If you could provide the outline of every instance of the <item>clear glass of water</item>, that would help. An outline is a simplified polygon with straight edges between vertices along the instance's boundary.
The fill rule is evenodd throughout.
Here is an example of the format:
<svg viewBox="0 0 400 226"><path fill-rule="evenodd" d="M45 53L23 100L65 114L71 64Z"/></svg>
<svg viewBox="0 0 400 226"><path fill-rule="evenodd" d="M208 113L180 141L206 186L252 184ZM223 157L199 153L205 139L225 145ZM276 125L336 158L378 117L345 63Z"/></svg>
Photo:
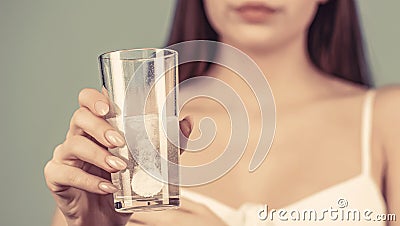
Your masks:
<svg viewBox="0 0 400 226"><path fill-rule="evenodd" d="M150 49L137 49L116 51L105 53L99 56L103 91L108 97L111 104L109 114L104 117L125 137L126 145L120 148L108 149L111 153L126 161L128 166L126 170L111 175L113 184L120 190L113 194L115 210L119 212L127 212L170 209L179 207L179 134L177 100L178 91L177 87L178 81L177 52L169 49Z"/></svg>

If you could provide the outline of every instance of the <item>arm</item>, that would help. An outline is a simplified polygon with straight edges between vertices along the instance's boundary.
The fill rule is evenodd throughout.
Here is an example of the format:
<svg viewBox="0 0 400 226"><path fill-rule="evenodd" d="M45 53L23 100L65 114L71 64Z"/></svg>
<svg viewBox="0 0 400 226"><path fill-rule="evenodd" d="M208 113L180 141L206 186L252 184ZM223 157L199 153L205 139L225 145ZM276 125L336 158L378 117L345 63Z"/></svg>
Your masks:
<svg viewBox="0 0 400 226"><path fill-rule="evenodd" d="M383 150L385 160L384 177L384 193L386 200L387 208L387 212L396 214L396 221L387 222L389 226L400 226L400 87L389 87L383 89L378 92L376 103L376 109L379 128L379 132L381 135Z"/></svg>

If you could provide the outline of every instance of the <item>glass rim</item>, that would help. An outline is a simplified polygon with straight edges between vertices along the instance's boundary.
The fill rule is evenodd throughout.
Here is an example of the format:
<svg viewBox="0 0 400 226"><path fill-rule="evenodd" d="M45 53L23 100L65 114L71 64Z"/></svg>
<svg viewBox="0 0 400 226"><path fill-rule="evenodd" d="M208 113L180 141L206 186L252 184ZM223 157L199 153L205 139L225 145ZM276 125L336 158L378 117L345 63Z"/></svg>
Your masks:
<svg viewBox="0 0 400 226"><path fill-rule="evenodd" d="M117 54L133 52L149 52L154 51L154 52L158 51L167 52L168 54L157 57L136 57L138 58L133 57L129 58L130 57L116 59L116 60L127 61L132 61L149 60L160 59L158 58L164 59L168 58L172 56L177 56L178 52L174 50L166 48L133 48L129 49L123 49L105 52L105 53L99 55L99 60L112 60L111 54Z"/></svg>

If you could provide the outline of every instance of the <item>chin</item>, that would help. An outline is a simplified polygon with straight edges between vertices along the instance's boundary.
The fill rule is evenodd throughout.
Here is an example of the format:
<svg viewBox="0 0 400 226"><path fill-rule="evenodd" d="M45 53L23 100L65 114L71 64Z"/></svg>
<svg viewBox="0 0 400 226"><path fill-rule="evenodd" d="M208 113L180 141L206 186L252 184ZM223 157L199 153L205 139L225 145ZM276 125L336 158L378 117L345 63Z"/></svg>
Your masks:
<svg viewBox="0 0 400 226"><path fill-rule="evenodd" d="M247 31L245 32L239 33L237 33L241 35L237 35L227 38L225 42L228 44L233 46L243 51L243 52L252 51L268 51L268 49L272 49L280 44L280 39L275 35L262 33L260 32L254 33Z"/></svg>
<svg viewBox="0 0 400 226"><path fill-rule="evenodd" d="M221 41L233 46L247 53L252 52L267 52L276 50L290 43L295 42L302 37L303 31L294 29L282 29L277 27L271 26L265 26L249 25L243 26L237 25L236 27L232 27L226 28L223 36L221 36Z"/></svg>

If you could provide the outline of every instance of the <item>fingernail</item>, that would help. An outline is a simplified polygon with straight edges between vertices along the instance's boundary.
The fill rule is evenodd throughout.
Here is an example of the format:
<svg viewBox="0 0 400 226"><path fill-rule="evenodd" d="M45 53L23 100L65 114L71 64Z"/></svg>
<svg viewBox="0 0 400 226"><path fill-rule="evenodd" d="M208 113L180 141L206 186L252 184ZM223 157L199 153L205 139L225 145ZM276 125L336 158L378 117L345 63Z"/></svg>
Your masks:
<svg viewBox="0 0 400 226"><path fill-rule="evenodd" d="M106 137L108 141L112 143L114 145L119 146L123 146L125 144L124 139L117 131L112 130L108 130L105 134Z"/></svg>
<svg viewBox="0 0 400 226"><path fill-rule="evenodd" d="M109 193L114 193L118 191L119 189L114 186L113 184L106 182L102 182L100 183L99 183L98 187L103 191Z"/></svg>
<svg viewBox="0 0 400 226"><path fill-rule="evenodd" d="M97 101L94 106L97 113L103 116L106 115L109 111L109 105L106 103L102 101Z"/></svg>
<svg viewBox="0 0 400 226"><path fill-rule="evenodd" d="M123 170L126 169L127 165L124 161L119 158L115 156L110 155L105 158L105 160L109 166L110 166L115 169L119 170Z"/></svg>

